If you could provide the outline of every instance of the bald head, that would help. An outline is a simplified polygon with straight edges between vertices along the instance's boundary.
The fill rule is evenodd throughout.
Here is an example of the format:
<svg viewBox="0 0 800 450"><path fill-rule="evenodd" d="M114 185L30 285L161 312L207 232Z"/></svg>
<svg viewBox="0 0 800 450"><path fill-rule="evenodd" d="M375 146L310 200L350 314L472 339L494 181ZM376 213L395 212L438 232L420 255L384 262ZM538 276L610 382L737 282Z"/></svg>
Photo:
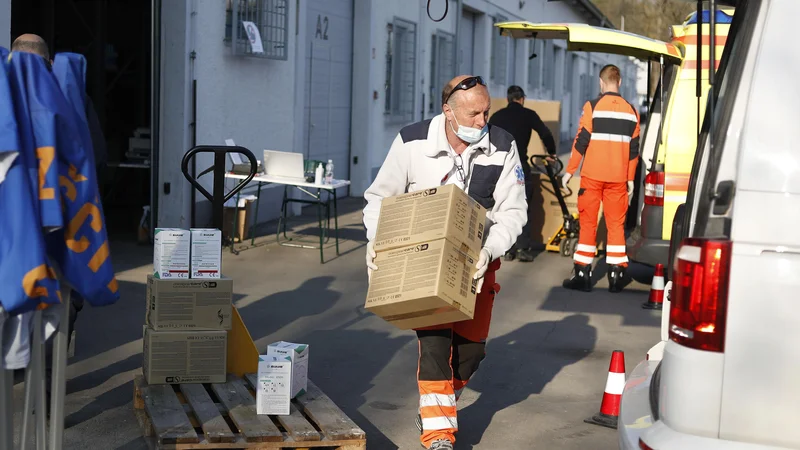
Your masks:
<svg viewBox="0 0 800 450"><path fill-rule="evenodd" d="M464 81L474 76L470 75L461 75L454 78L447 83L443 89L442 94L442 105L449 104L451 108L455 108L457 103L465 97L470 96L473 96L469 94L484 94L487 98L489 97L487 88L485 86L478 84L473 87L466 90L460 89L454 92L450 95L454 88Z"/></svg>
<svg viewBox="0 0 800 450"><path fill-rule="evenodd" d="M480 130L486 126L490 107L490 98L488 90L481 78L480 83L474 76L463 75L455 78L446 84L442 93L442 111L449 124L445 129L452 144L458 140L456 130L462 127L472 128Z"/></svg>
<svg viewBox="0 0 800 450"><path fill-rule="evenodd" d="M24 34L20 36L13 42L11 50L13 52L24 52L36 54L48 61L50 60L49 50L47 45L43 38L35 34Z"/></svg>

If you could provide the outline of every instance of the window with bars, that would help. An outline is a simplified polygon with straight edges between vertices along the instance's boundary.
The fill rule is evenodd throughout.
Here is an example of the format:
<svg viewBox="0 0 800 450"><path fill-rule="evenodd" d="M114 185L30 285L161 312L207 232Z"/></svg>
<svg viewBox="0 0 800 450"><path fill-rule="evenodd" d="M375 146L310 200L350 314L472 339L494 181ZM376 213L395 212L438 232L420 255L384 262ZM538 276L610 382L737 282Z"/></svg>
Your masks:
<svg viewBox="0 0 800 450"><path fill-rule="evenodd" d="M498 29L493 26L492 43L492 49L490 61L491 67L490 75L492 81L503 85L507 83L508 79L508 68L509 38L501 36ZM493 18L493 24L508 21L505 17L498 15Z"/></svg>
<svg viewBox="0 0 800 450"><path fill-rule="evenodd" d="M429 112L435 112L440 111L441 104L441 94L444 87L455 75L454 50L454 35L445 32L437 31L432 37L430 77L429 88Z"/></svg>
<svg viewBox="0 0 800 450"><path fill-rule="evenodd" d="M531 95L535 95L534 92L541 87L542 74L541 73L543 57L543 41L532 40L530 44L530 54L536 54L536 57L528 60L528 87L531 92Z"/></svg>
<svg viewBox="0 0 800 450"><path fill-rule="evenodd" d="M385 97L385 113L392 121L405 122L413 121L414 115L415 78L416 62L416 24L401 19L395 18L393 22L387 25L386 72Z"/></svg>
<svg viewBox="0 0 800 450"><path fill-rule="evenodd" d="M289 0L226 0L226 27L225 42L231 46L233 55L239 55L281 60L288 60L288 38ZM245 27L245 22L250 22L258 32L263 52L255 52L254 47L249 38L248 31Z"/></svg>

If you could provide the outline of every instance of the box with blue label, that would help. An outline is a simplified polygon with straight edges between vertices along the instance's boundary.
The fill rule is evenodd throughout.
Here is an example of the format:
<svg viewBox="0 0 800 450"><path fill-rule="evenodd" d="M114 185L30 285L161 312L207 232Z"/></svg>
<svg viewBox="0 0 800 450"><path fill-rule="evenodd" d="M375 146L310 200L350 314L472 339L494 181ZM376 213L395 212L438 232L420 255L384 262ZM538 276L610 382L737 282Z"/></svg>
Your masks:
<svg viewBox="0 0 800 450"><path fill-rule="evenodd" d="M309 346L305 344L299 344L281 341L268 345L267 352L267 356L276 356L289 359L292 363L291 390L291 398L294 398L307 392L308 374Z"/></svg>

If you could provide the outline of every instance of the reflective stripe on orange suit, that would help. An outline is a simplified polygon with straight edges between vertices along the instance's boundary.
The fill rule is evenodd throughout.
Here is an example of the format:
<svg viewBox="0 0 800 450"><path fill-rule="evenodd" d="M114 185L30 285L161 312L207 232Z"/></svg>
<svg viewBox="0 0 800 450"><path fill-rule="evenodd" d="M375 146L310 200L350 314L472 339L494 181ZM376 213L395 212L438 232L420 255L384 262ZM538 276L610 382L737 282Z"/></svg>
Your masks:
<svg viewBox="0 0 800 450"><path fill-rule="evenodd" d="M596 248L596 235L599 209L602 201L608 231L607 264L625 266L628 262L625 245L624 223L628 205L627 181L633 181L638 163L640 130L638 112L623 97L615 93L607 93L585 104L567 168L567 173L574 174L582 160L580 189L578 195L578 208L580 224L579 244L573 256L575 262L582 265L592 264Z"/></svg>
<svg viewBox="0 0 800 450"><path fill-rule="evenodd" d="M481 293L477 295L474 318L471 320L417 329L419 344L418 384L420 396L419 409L423 427L421 442L427 449L435 440L446 439L455 442L455 434L458 430L457 415L457 401L461 393L485 356L485 342L488 335L494 298L500 287L496 283L495 272L500 268L500 259L491 262L486 272Z"/></svg>

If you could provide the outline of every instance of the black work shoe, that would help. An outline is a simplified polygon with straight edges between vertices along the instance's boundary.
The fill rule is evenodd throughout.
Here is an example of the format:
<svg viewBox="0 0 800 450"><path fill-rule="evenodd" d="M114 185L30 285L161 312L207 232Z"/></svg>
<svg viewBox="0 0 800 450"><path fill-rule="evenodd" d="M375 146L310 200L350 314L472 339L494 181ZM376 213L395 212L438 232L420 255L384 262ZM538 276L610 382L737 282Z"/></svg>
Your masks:
<svg viewBox="0 0 800 450"><path fill-rule="evenodd" d="M534 253L529 249L520 249L516 251L517 255L517 259L521 262L532 262L534 259Z"/></svg>
<svg viewBox="0 0 800 450"><path fill-rule="evenodd" d="M586 292L590 292L592 288L591 283L591 266L578 264L576 263L574 266L572 277L563 281L562 286L567 289L578 290Z"/></svg>
<svg viewBox="0 0 800 450"><path fill-rule="evenodd" d="M504 258L505 261L513 261L516 257L516 253L512 251L509 251L505 253Z"/></svg>
<svg viewBox="0 0 800 450"><path fill-rule="evenodd" d="M609 292L616 293L620 292L623 290L625 283L626 267L617 265L611 265L608 270L608 274Z"/></svg>

